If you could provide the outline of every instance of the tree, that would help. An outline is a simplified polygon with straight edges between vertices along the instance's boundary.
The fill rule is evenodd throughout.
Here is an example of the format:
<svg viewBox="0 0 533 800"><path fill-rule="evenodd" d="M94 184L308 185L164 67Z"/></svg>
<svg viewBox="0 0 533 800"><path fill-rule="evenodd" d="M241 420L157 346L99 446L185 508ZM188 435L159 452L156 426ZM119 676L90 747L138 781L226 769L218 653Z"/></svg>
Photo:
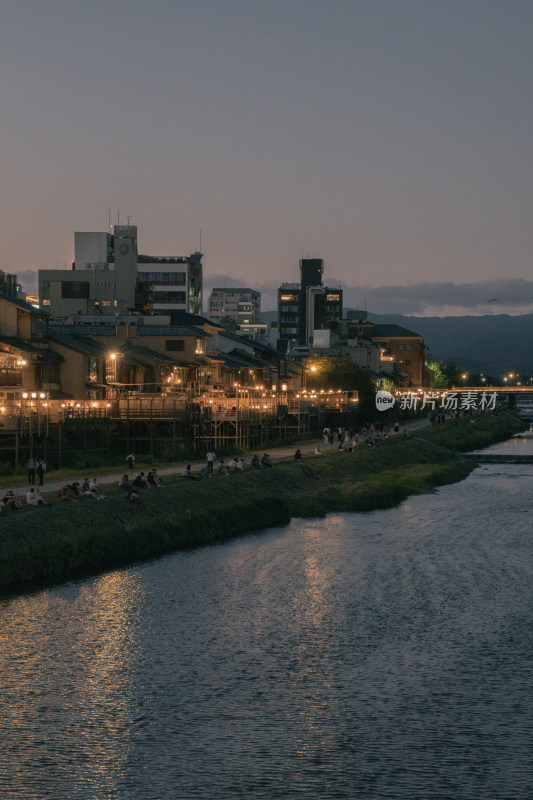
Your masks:
<svg viewBox="0 0 533 800"><path fill-rule="evenodd" d="M359 398L359 411L366 415L375 412L375 387L369 373L356 364L347 356L322 356L310 358L305 365L308 389L315 389L351 391L357 390Z"/></svg>
<svg viewBox="0 0 533 800"><path fill-rule="evenodd" d="M437 361L429 361L426 365L428 369L433 372L433 377L434 387L442 389L449 387L450 383L449 378L445 371L441 367L440 363Z"/></svg>

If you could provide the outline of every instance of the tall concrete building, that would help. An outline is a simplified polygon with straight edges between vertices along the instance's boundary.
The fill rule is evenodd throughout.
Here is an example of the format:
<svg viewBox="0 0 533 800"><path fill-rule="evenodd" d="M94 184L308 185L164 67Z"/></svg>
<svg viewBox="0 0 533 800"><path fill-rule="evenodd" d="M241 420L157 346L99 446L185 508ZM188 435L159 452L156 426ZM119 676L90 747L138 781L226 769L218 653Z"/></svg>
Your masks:
<svg viewBox="0 0 533 800"><path fill-rule="evenodd" d="M233 320L238 325L256 323L260 321L261 301L261 296L259 292L249 288L213 288L209 298L208 317L213 321L218 321L228 318Z"/></svg>
<svg viewBox="0 0 533 800"><path fill-rule="evenodd" d="M125 314L134 311L157 314L178 310L196 314L202 314L202 253L196 252L187 257L147 256L138 253L137 227L133 225L115 225L112 232L75 232L75 257L71 264L71 270L39 270L39 295L41 305L49 310L53 317L66 317L72 314Z"/></svg>
<svg viewBox="0 0 533 800"><path fill-rule="evenodd" d="M307 347L313 344L314 330L328 329L332 322L342 319L343 289L324 286L322 282L324 266L322 259L301 259L300 264L301 282L297 283L284 282L278 290L278 322L279 340L288 347L295 346Z"/></svg>

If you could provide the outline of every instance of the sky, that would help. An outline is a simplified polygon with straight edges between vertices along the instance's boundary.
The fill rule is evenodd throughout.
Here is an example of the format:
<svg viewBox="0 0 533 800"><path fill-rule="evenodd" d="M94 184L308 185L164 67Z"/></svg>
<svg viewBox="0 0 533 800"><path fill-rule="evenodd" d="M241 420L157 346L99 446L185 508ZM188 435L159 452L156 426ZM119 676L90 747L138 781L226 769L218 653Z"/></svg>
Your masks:
<svg viewBox="0 0 533 800"><path fill-rule="evenodd" d="M323 258L325 284L344 287L345 305L376 312L427 315L533 312L533 157L533 104L531 99L533 8L532 0L150 0L1 0L0 15L0 269L17 274L26 292L37 291L36 270L71 265L75 230L108 230L109 219L138 225L139 252L155 255L184 255L202 249L205 287L245 285L263 291L263 310L275 309L275 290L282 281L298 281L301 257Z"/></svg>

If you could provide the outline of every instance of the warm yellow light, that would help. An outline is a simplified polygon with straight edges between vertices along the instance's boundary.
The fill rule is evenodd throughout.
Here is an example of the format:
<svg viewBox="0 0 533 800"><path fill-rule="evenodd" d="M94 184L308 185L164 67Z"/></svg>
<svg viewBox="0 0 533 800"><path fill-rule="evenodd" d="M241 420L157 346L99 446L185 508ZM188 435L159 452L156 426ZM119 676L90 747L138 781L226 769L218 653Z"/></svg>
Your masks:
<svg viewBox="0 0 533 800"><path fill-rule="evenodd" d="M44 395L46 394L41 392L39 396L42 399L44 399L46 395Z"/></svg>
<svg viewBox="0 0 533 800"><path fill-rule="evenodd" d="M317 367L316 366L312 366L311 369L311 371L315 372L317 371Z"/></svg>

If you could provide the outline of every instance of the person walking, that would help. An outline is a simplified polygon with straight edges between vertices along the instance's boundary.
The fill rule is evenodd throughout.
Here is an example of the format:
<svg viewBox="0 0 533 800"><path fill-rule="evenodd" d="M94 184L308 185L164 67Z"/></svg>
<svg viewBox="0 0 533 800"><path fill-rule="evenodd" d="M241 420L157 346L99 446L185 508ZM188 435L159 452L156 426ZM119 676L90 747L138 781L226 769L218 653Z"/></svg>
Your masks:
<svg viewBox="0 0 533 800"><path fill-rule="evenodd" d="M132 452L127 456L127 460L128 468L131 472L134 468L135 462L135 456Z"/></svg>
<svg viewBox="0 0 533 800"><path fill-rule="evenodd" d="M39 486L42 486L44 482L44 475L47 469L46 464L43 459L39 459L38 464L37 462L36 472L39 478Z"/></svg>
<svg viewBox="0 0 533 800"><path fill-rule="evenodd" d="M35 476L37 464L34 458L30 457L27 464L28 472L28 485L35 485Z"/></svg>

